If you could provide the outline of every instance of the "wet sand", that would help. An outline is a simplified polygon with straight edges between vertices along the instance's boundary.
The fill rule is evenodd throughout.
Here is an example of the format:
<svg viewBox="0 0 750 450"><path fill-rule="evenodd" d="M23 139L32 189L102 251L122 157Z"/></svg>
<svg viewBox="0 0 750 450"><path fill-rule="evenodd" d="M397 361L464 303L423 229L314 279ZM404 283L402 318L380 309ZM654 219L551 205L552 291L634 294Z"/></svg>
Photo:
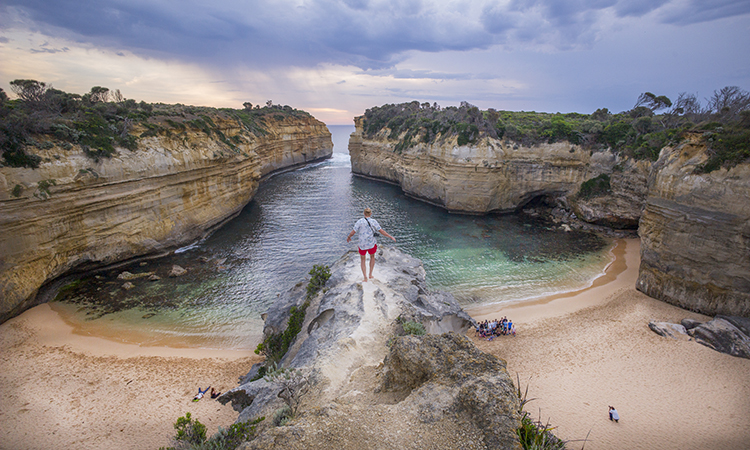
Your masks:
<svg viewBox="0 0 750 450"><path fill-rule="evenodd" d="M572 441L589 437L584 449L718 449L737 450L750 448L750 360L721 354L693 341L679 341L655 335L647 326L650 320L678 322L685 317L706 320L710 318L653 299L635 290L639 257L639 241L628 240L623 248L614 250L617 258L602 278L590 288L574 293L546 298L527 305L474 308L468 312L478 319L508 317L518 324L517 337L502 336L491 341L474 338L474 342L483 350L506 360L509 373L515 379L518 373L523 388L529 386L529 398L536 398L525 407L532 417L557 427L555 433L561 438ZM608 405L616 406L621 418L618 424L608 420ZM580 449L583 442L570 442L569 448Z"/></svg>

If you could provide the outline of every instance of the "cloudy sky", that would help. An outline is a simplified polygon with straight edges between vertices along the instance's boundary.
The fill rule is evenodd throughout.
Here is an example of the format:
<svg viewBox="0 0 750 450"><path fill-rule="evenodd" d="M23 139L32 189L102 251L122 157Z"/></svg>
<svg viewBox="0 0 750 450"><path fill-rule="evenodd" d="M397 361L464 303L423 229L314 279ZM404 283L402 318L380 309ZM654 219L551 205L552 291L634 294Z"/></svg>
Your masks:
<svg viewBox="0 0 750 450"><path fill-rule="evenodd" d="M615 112L631 109L640 93L648 91L674 99L683 91L704 99L723 86L737 86L750 91L750 0L289 0L0 0L0 86L8 93L11 79L28 78L48 82L58 89L83 94L96 85L120 90L126 98L149 101L240 108L243 102L287 104L308 111L328 124L349 124L368 107L415 100L448 106L467 101L483 108L590 113L603 106Z"/></svg>

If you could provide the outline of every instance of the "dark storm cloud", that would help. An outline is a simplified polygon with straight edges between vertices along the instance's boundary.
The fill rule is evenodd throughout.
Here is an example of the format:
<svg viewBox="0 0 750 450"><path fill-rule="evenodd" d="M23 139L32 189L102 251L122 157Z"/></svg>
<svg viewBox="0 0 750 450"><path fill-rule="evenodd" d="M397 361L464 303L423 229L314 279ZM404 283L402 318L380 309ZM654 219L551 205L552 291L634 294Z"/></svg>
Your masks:
<svg viewBox="0 0 750 450"><path fill-rule="evenodd" d="M663 8L662 21L683 24L748 13L750 2L724 0L706 5L697 1L668 4L665 0L516 0L507 3L472 1L444 3L415 0L317 0L305 1L263 0L251 2L236 0L217 2L210 0L4 0L0 10L3 27L14 26L7 16L17 16L22 24L32 23L37 30L52 36L59 35L120 51L127 50L144 56L169 57L205 63L248 65L313 65L323 62L355 65L364 69L392 67L408 51L436 52L450 50L484 49L497 44L512 46L519 43L542 44L561 50L592 42L600 31L598 21L603 11L609 9L621 17L639 17Z"/></svg>

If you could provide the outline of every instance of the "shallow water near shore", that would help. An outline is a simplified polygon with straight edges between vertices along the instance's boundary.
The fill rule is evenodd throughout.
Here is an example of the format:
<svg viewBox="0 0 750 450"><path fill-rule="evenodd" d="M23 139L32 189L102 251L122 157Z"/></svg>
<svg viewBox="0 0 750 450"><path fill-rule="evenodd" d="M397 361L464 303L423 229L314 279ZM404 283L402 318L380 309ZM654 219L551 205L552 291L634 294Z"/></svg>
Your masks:
<svg viewBox="0 0 750 450"><path fill-rule="evenodd" d="M304 279L314 264L332 264L348 250L355 250L355 243L346 243L346 236L367 205L383 228L398 239L396 243L381 237L378 244L395 246L423 261L431 288L452 292L463 305L514 302L584 288L603 273L612 258L610 241L586 233L561 231L553 225L521 215L470 216L450 214L437 207L406 197L399 187L351 175L347 144L353 126L330 126L335 147L332 159L267 179L241 214L205 240L186 246L168 257L94 274L71 286L60 295L65 299L50 305L79 332L137 344L188 347L253 349L259 341L263 323L259 315L283 292ZM149 282L145 276L130 281L135 287L126 291L122 286L127 282L116 277L125 270L135 274L155 273L162 279ZM176 278L166 277L174 264L187 268L187 274Z"/></svg>

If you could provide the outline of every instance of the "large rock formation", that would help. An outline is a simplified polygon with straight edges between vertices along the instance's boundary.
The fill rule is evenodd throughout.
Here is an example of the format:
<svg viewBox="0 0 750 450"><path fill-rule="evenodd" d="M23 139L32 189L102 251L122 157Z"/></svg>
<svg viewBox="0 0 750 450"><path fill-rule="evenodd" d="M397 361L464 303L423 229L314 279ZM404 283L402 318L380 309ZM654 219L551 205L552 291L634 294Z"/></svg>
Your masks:
<svg viewBox="0 0 750 450"><path fill-rule="evenodd" d="M717 351L731 355L750 359L750 318L722 316L721 315L708 322L700 324L689 330L690 335L694 337L696 341Z"/></svg>
<svg viewBox="0 0 750 450"><path fill-rule="evenodd" d="M388 138L387 127L370 139L363 135L363 117L356 117L355 122L356 128L350 139L349 146L353 173L397 183L407 194L456 212L477 213L514 211L536 197L569 197L573 201L583 182L603 174L612 174L613 193L601 201L582 202L577 210L586 221L625 228L637 225L645 196L646 179L650 168L648 163L637 163L620 157L609 151L593 152L567 142L561 142L525 147L513 142L485 137L475 144L459 146L456 137L448 137L433 144L419 143L400 152L395 151L398 141Z"/></svg>
<svg viewBox="0 0 750 450"><path fill-rule="evenodd" d="M134 257L162 254L168 250L200 238L240 212L253 196L262 177L275 171L327 157L333 152L330 133L323 123L311 117L293 117L267 118L264 133L251 134L240 123L217 116L212 119L221 137L188 128L180 135L169 134L140 139L137 150L120 149L110 158L94 161L79 147L64 149L56 145L38 152L44 161L37 169L0 167L0 322L5 320L36 304L39 287L71 271L104 266Z"/></svg>
<svg viewBox="0 0 750 450"><path fill-rule="evenodd" d="M616 165L609 175L611 192L590 198L584 198L572 197L570 201L571 208L575 213L577 217L589 223L620 229L636 229L645 203L648 189L648 178L652 169L650 161L626 158Z"/></svg>
<svg viewBox="0 0 750 450"><path fill-rule="evenodd" d="M332 275L322 292L311 299L300 332L281 362L284 367L300 369L309 374L311 389L303 399L300 413L290 426L268 428L244 448L282 449L307 448L425 448L448 449L461 447L467 440L477 444L477 448L520 448L515 431L520 423L518 398L502 361L478 351L470 341L461 335L473 323L450 294L427 291L425 284L425 273L420 261L390 247L381 247L376 256L375 280L361 283L360 257L356 252L346 253L331 269ZM241 412L238 421L251 420L260 415L270 418L281 403L278 398L279 386L262 379L250 382L247 376L240 386L224 394L218 401L231 403ZM307 302L305 283L300 283L278 299L265 316L266 336L285 330L291 308ZM403 332L400 322L405 320L418 322L435 335L396 337Z"/></svg>
<svg viewBox="0 0 750 450"><path fill-rule="evenodd" d="M641 239L641 262L637 288L652 297L707 315L721 314L750 317L750 163L740 164L730 169L721 169L708 173L701 173L695 169L708 159L707 150L699 135L693 135L680 145L663 149L649 181L648 197L639 228Z"/></svg>

